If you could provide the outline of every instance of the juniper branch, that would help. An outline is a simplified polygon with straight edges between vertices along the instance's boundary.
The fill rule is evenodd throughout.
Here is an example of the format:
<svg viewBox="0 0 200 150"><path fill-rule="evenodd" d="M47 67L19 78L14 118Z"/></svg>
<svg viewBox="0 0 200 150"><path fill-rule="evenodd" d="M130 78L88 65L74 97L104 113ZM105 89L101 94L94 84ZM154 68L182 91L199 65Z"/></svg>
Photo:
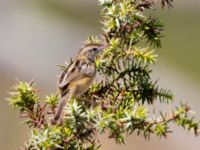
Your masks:
<svg viewBox="0 0 200 150"><path fill-rule="evenodd" d="M195 133L195 135L199 135L199 121L195 120L194 115L189 105L183 104L166 113L161 112L159 117L154 118L154 112L150 112L153 103L157 100L161 103L165 103L167 107L169 103L173 103L174 97L171 91L159 87L157 81L153 81L150 75L152 71L151 67L156 61L155 48L161 47L161 42L163 25L158 18L153 18L144 14L145 10L152 9L157 1L153 0L98 0L102 9L101 14L103 19L102 22L104 39L109 46L101 55L96 62L98 74L98 78L88 91L78 99L72 99L67 105L65 109L65 116L63 125L50 126L49 119L54 113L60 97L57 93L46 96L46 99L39 98L38 91L33 83L26 83L20 82L15 85L10 98L10 104L16 109L20 109L20 115L25 119L24 123L33 128L24 148L25 150L48 149L57 150L61 149L68 150L73 150L77 149L84 150L88 149L93 150L100 149L100 144L98 138L98 134L102 134L108 131L108 137L114 139L117 143L121 144L125 143L126 137L134 132L145 138L150 138L151 134L155 134L159 137L166 137L171 131L169 124L173 123ZM172 0L161 0L161 7L167 6L172 7ZM90 43L102 43L99 39L91 37L85 42ZM147 40L149 47L140 47L137 45ZM60 65L60 69L64 69L70 65ZM155 108L156 112L160 111L158 108Z"/></svg>

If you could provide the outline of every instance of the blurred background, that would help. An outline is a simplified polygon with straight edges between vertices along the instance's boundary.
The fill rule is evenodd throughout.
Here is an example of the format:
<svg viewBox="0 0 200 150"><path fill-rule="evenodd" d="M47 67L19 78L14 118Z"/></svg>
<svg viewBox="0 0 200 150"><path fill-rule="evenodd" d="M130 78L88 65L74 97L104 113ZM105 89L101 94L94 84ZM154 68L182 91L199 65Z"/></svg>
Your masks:
<svg viewBox="0 0 200 150"><path fill-rule="evenodd" d="M8 95L9 88L18 80L29 81L33 78L41 90L41 96L55 91L56 77L60 72L56 64L61 64L75 54L80 47L85 38L91 35L97 35L101 33L99 19L99 13L100 9L95 0L75 0L73 1L65 0L0 0L0 117L0 150L17 150L24 145L24 141L28 137L29 131L25 126L20 124L21 120L18 116L18 112L14 112L5 99ZM200 0L176 0L174 4L175 9L169 9L161 10L160 8L155 12L150 12L152 16L159 16L165 25L165 36L162 41L163 45L162 49L157 50L159 57L157 64L153 67L154 70L152 75L154 79L159 79L159 86L173 90L176 95L177 100L182 100L191 104L193 109L196 111L196 114L200 119L200 51L199 47L200 41ZM169 135L168 139L159 139L153 136L150 141L146 141L142 138L135 135L129 136L126 145L117 145L111 140L101 137L101 141L103 142L102 149L131 150L142 150L146 149L151 150L198 150L200 146L200 137L195 137L192 133L186 132L182 129L173 126L174 133Z"/></svg>

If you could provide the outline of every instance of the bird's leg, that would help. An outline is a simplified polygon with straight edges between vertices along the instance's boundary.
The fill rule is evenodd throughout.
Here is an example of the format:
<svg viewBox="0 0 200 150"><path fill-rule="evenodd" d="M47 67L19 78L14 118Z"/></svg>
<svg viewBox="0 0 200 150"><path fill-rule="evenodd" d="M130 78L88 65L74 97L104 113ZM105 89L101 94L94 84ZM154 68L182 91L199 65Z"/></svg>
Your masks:
<svg viewBox="0 0 200 150"><path fill-rule="evenodd" d="M78 97L77 99L80 101L84 102L84 104L90 107L95 107L96 105L96 103L94 99L93 98L89 99L86 97Z"/></svg>

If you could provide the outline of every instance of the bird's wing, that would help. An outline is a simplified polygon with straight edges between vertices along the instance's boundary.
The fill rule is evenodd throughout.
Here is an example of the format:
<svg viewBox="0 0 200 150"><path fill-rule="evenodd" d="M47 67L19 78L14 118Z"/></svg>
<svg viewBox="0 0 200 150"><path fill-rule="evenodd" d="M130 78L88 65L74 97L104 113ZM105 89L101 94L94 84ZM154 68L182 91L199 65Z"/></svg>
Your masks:
<svg viewBox="0 0 200 150"><path fill-rule="evenodd" d="M95 72L95 65L93 65L90 63L88 63L84 61L77 61L79 60L76 61L68 68L63 72L60 78L58 85L59 88L61 88L65 86L71 82L84 78L86 76L92 76Z"/></svg>

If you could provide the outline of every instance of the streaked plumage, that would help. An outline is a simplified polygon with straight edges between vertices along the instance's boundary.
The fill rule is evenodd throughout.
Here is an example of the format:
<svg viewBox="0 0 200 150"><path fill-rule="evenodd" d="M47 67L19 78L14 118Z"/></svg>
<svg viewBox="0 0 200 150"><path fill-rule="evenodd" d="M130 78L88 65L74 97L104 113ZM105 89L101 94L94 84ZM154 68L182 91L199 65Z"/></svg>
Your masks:
<svg viewBox="0 0 200 150"><path fill-rule="evenodd" d="M52 124L56 124L61 117L63 109L67 101L68 101L73 97L75 98L80 96L85 92L87 91L89 87L92 83L95 77L96 71L95 59L97 54L103 49L105 48L105 46L98 44L89 44L91 45L87 45L79 51L78 55L77 55L72 63L69 67L65 69L58 81L58 87L61 97L60 103L59 103L57 111L53 119L52 120Z"/></svg>

